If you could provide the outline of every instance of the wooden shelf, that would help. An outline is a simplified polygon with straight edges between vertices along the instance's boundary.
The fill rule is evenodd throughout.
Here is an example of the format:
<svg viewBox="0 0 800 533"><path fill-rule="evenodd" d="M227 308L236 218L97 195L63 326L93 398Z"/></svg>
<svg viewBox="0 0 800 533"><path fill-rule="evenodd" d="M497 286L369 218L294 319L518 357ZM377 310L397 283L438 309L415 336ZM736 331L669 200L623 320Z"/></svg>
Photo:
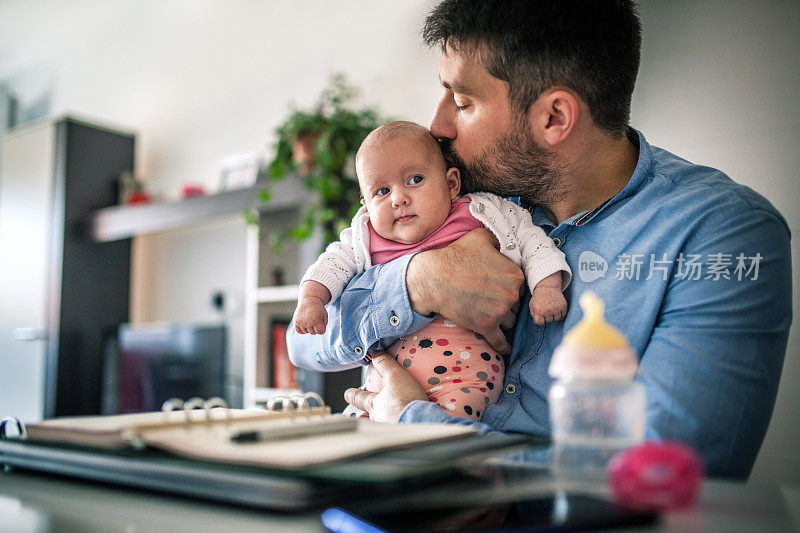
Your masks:
<svg viewBox="0 0 800 533"><path fill-rule="evenodd" d="M297 300L299 293L299 285L283 285L285 286L265 287L259 288L256 293L256 301L259 303L267 303L292 302Z"/></svg>
<svg viewBox="0 0 800 533"><path fill-rule="evenodd" d="M105 242L128 238L139 235L164 231L199 225L211 221L216 218L254 208L263 213L275 212L302 203L302 191L296 179L289 178L268 184L272 194L272 201L265 205L261 204L258 193L264 187L263 185L211 195L170 202L163 202L133 206L115 206L102 209L95 213L92 223L92 230L94 241Z"/></svg>

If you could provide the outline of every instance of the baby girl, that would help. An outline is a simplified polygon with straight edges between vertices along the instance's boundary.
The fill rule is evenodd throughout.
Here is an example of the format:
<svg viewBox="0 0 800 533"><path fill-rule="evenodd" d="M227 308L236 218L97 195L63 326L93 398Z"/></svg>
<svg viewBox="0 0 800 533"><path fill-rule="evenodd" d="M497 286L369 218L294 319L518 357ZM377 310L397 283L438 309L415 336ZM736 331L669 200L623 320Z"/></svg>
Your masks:
<svg viewBox="0 0 800 533"><path fill-rule="evenodd" d="M474 193L459 198L460 174L457 168L449 168L435 139L426 128L414 123L398 121L382 125L367 136L357 153L356 164L363 206L354 217L351 227L342 232L340 242L332 243L306 273L301 282L299 299L293 322L297 333L321 334L325 332L327 321L326 305L341 294L351 278L374 265L385 263L407 254L443 247L474 229L485 227L495 236L501 252L523 269L531 292L530 311L537 324L564 319L568 305L562 293L571 279L571 272L562 253L540 228L533 225L530 214L518 205L489 193ZM425 389L429 400L437 403L451 414L479 420L487 405L494 403L500 395L504 374L504 361L482 336L439 316L422 330L394 342L387 350ZM378 392L382 385L378 372L369 372L365 382L366 390ZM355 412L351 405L345 413Z"/></svg>

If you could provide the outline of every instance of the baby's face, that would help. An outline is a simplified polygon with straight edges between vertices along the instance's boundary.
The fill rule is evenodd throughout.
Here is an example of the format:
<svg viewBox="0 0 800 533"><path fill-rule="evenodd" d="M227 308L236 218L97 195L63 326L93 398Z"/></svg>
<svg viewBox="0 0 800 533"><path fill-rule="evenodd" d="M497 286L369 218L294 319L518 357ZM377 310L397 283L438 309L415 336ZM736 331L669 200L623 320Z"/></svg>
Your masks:
<svg viewBox="0 0 800 533"><path fill-rule="evenodd" d="M420 241L440 227L449 214L451 202L457 196L460 182L457 169L446 169L440 160L433 157L423 140L412 137L398 137L373 148L360 157L357 166L359 180L366 208L373 228L382 237L399 243L412 244Z"/></svg>

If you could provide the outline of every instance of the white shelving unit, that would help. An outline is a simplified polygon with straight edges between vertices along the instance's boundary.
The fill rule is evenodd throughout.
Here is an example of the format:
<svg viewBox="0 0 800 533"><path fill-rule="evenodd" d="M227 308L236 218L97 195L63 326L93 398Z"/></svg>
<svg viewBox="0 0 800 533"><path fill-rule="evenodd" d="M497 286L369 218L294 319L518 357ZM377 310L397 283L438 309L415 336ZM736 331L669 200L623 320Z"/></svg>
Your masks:
<svg viewBox="0 0 800 533"><path fill-rule="evenodd" d="M260 212L259 227L248 227L247 241L245 322L244 383L244 408L254 408L264 403L272 396L285 394L293 391L269 387L272 380L271 327L273 319L283 320L291 318L296 304L299 291L298 283L305 270L317 257L321 244L320 236L316 235L302 243L288 241L284 243L284 252L280 255L275 254L269 242L269 232L279 227L291 227L300 217L299 209L290 209L277 212ZM275 277L290 283L271 286ZM279 269L281 276L274 276Z"/></svg>
<svg viewBox="0 0 800 533"><path fill-rule="evenodd" d="M265 287L257 288L255 292L256 303L265 303L292 302L297 300L299 292L299 285L287 285L271 287Z"/></svg>

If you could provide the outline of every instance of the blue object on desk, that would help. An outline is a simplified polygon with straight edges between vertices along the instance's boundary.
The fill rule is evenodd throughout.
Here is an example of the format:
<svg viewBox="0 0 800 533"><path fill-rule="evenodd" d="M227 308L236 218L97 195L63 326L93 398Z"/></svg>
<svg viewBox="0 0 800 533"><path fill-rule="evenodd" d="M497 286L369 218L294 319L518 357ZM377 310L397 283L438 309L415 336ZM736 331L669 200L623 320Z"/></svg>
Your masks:
<svg viewBox="0 0 800 533"><path fill-rule="evenodd" d="M331 508L324 511L321 516L321 520L324 526L331 531L341 533L381 533L383 530L377 528L355 516L337 508Z"/></svg>

